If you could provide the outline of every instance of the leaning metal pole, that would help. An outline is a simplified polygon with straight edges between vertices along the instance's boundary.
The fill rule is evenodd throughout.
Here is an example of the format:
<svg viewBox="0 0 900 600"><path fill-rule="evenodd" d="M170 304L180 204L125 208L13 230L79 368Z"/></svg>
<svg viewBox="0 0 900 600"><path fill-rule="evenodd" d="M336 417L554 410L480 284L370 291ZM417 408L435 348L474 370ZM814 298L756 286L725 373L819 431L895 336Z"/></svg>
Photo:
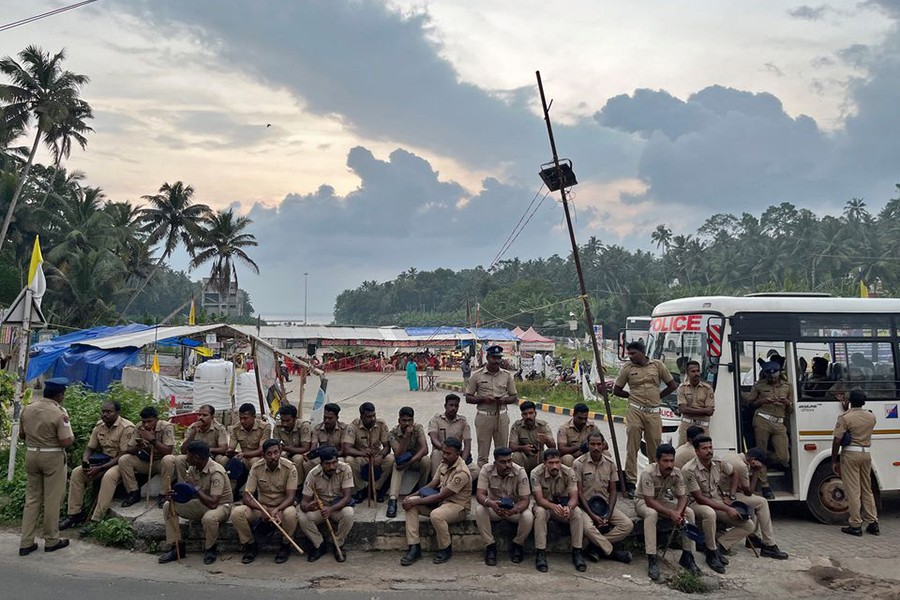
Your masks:
<svg viewBox="0 0 900 600"><path fill-rule="evenodd" d="M598 390L603 398L612 443L613 453L617 468L621 490L625 490L624 476L614 424L600 351L594 329L594 325L574 231L565 189L563 173L561 169L550 118L549 109L545 96L540 71L535 71L546 125L554 163L560 182L559 190L564 211L574 259L587 326L591 341L595 361L598 367L599 381Z"/></svg>

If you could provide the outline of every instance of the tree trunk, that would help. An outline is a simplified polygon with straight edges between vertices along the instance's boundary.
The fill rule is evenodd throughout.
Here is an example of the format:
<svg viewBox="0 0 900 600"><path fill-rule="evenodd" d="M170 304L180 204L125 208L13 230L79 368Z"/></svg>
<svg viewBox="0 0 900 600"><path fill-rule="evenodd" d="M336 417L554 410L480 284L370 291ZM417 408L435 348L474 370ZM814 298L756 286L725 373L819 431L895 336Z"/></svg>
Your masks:
<svg viewBox="0 0 900 600"><path fill-rule="evenodd" d="M43 197L40 203L40 206L43 207L48 199L49 195L53 188L54 180L58 172L60 166L61 160L61 156L60 159L55 162L53 169L50 176L48 185Z"/></svg>
<svg viewBox="0 0 900 600"><path fill-rule="evenodd" d="M40 140L41 132L39 127L38 127L32 148L16 189L6 214L0 234L0 250L2 250L14 212L17 203L29 175Z"/></svg>
<svg viewBox="0 0 900 600"><path fill-rule="evenodd" d="M118 324L122 322L128 309L143 290L162 265L166 255L162 255L152 271L135 292L121 312L115 324Z"/></svg>

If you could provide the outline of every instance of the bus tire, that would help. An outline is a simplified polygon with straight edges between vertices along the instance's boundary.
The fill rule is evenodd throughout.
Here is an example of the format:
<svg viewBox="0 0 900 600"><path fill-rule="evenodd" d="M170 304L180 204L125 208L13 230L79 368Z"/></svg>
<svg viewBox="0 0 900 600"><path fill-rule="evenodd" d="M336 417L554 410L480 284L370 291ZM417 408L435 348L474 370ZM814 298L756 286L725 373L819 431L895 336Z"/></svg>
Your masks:
<svg viewBox="0 0 900 600"><path fill-rule="evenodd" d="M816 469L812 478L806 501L808 509L815 518L824 524L835 524L846 523L848 519L848 506L841 479L833 472L830 460L824 460Z"/></svg>

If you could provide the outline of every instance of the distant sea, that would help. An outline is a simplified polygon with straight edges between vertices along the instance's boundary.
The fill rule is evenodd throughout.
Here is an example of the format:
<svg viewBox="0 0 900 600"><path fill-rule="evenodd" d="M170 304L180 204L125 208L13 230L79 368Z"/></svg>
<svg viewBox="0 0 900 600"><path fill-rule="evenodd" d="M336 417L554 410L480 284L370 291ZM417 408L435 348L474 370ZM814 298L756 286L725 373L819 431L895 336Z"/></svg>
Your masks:
<svg viewBox="0 0 900 600"><path fill-rule="evenodd" d="M303 324L304 316L302 313L261 313L261 318L265 321L271 324L280 323L285 323L289 322L297 325ZM307 315L308 325L327 325L331 324L334 318L333 314L314 314L310 313Z"/></svg>

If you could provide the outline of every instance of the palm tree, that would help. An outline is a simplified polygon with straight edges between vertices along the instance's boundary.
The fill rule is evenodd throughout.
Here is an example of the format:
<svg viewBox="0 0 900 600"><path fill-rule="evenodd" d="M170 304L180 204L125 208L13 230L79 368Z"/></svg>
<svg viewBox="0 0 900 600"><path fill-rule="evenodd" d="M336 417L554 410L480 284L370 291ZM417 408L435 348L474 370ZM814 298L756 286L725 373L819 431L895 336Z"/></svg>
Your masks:
<svg viewBox="0 0 900 600"><path fill-rule="evenodd" d="M87 139L84 134L95 131L85 123L85 119L93 119L92 109L87 103L79 99L73 106L66 118L53 126L46 136L47 140L51 145L51 150L54 156L54 163L50 178L51 183L62 162L70 156L73 140L82 150L86 147ZM51 191L51 185L47 186L41 205L45 202Z"/></svg>
<svg viewBox="0 0 900 600"><path fill-rule="evenodd" d="M854 223L866 222L870 219L870 215L866 208L866 203L860 198L853 198L845 204L843 214L848 222L856 222Z"/></svg>
<svg viewBox="0 0 900 600"><path fill-rule="evenodd" d="M663 249L663 255L669 249L672 238L672 231L660 223L651 234L651 240L656 243L657 249Z"/></svg>
<svg viewBox="0 0 900 600"><path fill-rule="evenodd" d="M82 118L90 114L90 107L78 98L82 86L88 82L88 77L62 69L61 64L65 58L65 52L61 51L52 56L35 46L29 46L19 54L21 64L9 57L0 60L0 72L7 76L12 83L0 85L0 100L6 103L3 108L5 127L20 130L27 128L34 119L36 123L34 140L19 179L18 186L9 205L0 233L0 249L3 245L18 201L29 175L41 138L49 146L53 147L55 138L50 134L73 114L80 114Z"/></svg>
<svg viewBox="0 0 900 600"><path fill-rule="evenodd" d="M212 214L207 220L207 225L195 242L196 253L190 264L190 268L194 269L207 262L212 262L208 284L218 291L221 296L227 297L232 282L238 287L238 279L235 261L241 262L254 272L259 274L259 267L246 253L244 249L259 246L254 235L244 231L253 221L244 216L235 217L232 208Z"/></svg>

